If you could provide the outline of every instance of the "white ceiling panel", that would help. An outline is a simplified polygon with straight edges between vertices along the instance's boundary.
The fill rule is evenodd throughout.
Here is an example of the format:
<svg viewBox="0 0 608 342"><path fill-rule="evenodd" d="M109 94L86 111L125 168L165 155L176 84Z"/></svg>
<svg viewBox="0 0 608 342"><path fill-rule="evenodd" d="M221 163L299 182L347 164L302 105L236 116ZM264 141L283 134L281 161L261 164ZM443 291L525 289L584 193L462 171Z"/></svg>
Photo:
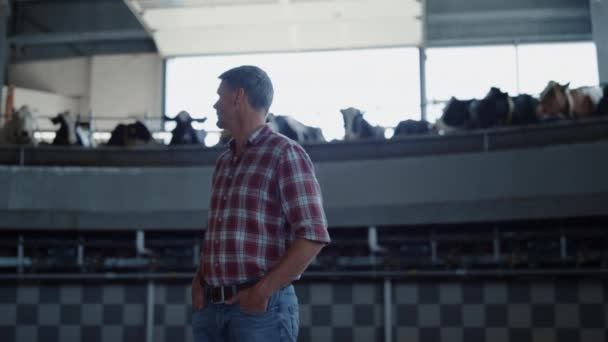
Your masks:
<svg viewBox="0 0 608 342"><path fill-rule="evenodd" d="M270 3L266 0L186 0L182 1L156 0L125 0L130 7L153 37L162 55L168 56L275 51L283 51L417 45L421 42L422 33L421 10L420 2L415 0L355 0L301 1L275 0Z"/></svg>

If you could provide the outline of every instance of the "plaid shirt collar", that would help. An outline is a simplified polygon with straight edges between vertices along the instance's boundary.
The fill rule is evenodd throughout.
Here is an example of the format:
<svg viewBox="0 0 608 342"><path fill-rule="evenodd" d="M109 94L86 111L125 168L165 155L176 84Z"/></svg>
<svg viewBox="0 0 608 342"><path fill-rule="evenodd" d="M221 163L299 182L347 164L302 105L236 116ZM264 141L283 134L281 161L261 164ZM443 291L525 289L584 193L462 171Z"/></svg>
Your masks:
<svg viewBox="0 0 608 342"><path fill-rule="evenodd" d="M248 137L246 145L248 146L253 146L257 145L261 142L271 133L271 129L266 125L263 125L257 129ZM227 144L231 151L235 152L236 141L233 137Z"/></svg>

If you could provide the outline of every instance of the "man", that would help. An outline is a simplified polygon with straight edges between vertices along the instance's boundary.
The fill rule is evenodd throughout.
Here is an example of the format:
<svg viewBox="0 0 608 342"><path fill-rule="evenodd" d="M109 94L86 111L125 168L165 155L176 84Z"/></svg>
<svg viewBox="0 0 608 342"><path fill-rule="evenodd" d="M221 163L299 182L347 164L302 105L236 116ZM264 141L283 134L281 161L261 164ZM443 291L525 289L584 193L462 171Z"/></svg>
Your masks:
<svg viewBox="0 0 608 342"><path fill-rule="evenodd" d="M273 96L273 86L267 74L256 66L242 66L227 71L219 76L221 82L218 90L219 100L214 104L218 117L218 127L230 131L233 138L229 143L229 149L218 158L213 176L209 218L199 267L192 283L192 300L194 308L192 323L195 342L244 341L296 341L298 332L298 305L292 282L297 279L313 259L330 240L319 187L310 158L301 146L267 127L265 121Z"/></svg>

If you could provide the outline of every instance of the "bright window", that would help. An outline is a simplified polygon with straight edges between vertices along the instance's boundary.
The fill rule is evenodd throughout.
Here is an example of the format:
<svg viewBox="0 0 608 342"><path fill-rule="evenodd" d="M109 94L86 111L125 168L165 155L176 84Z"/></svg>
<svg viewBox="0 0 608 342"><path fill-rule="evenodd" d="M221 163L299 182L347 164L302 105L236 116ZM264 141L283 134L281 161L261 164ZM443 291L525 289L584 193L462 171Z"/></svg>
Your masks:
<svg viewBox="0 0 608 342"><path fill-rule="evenodd" d="M538 96L550 80L567 83L574 87L599 84L596 49L593 42L578 42L576 43L556 43L497 46L484 46L449 48L430 48L426 50L427 56L426 66L427 82L427 119L432 122L441 116L446 101L452 96L462 99L482 98L493 85L513 96L522 93Z"/></svg>
<svg viewBox="0 0 608 342"><path fill-rule="evenodd" d="M431 48L426 50L427 57L426 64L427 90L427 120L433 122L441 116L445 102L452 96L460 99L483 98L492 86L497 86L502 90L511 93L515 93L517 88L516 73L516 54L514 46L485 46L481 47Z"/></svg>
<svg viewBox="0 0 608 342"><path fill-rule="evenodd" d="M519 76L520 83L519 88L522 93L532 94L536 96L542 91L550 80L553 80L563 84L570 82L570 87L576 87L594 85L599 84L599 76L595 44L591 42L581 42L577 43L547 44L519 45Z"/></svg>
<svg viewBox="0 0 608 342"><path fill-rule="evenodd" d="M388 48L376 49L312 52L188 57L175 58L167 60L165 110L168 116L173 116L181 110L186 110L196 117L208 116L208 121L200 126L208 131L217 132L215 111L212 107L217 99L216 91L219 84L218 76L230 68L245 64L258 66L267 71L273 82L275 90L274 101L270 109L272 113L291 116L307 125L320 127L327 140L342 139L344 134L343 123L340 109L352 106L364 110L366 119L372 124L393 127L402 119L420 119L419 56L417 48ZM210 139L216 140L218 136L212 134ZM208 145L215 142L207 141Z"/></svg>

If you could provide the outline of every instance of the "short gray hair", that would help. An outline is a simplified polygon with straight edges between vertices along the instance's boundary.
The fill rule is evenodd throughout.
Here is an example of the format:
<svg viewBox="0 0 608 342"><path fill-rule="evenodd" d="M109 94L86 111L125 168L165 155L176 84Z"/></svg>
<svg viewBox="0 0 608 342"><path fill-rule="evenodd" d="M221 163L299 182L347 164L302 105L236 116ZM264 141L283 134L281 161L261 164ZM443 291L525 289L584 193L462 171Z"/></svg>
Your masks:
<svg viewBox="0 0 608 342"><path fill-rule="evenodd" d="M233 90L240 88L243 88L248 98L249 103L253 108L267 112L271 106L274 92L272 83L269 77L265 71L258 67L245 65L246 66L239 66L224 72L218 77L223 81Z"/></svg>

